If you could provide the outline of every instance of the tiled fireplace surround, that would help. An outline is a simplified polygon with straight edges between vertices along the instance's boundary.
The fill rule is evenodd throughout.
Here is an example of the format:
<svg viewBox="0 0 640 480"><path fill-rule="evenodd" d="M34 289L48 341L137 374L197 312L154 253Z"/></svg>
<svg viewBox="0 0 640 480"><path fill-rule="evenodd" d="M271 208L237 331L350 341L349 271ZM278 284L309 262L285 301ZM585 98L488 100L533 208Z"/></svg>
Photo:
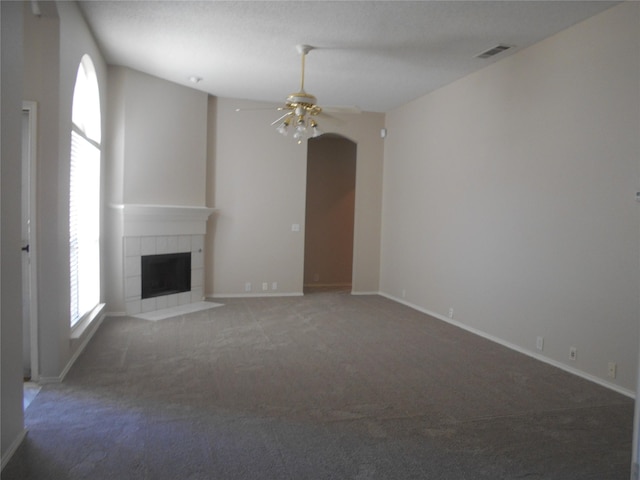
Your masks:
<svg viewBox="0 0 640 480"><path fill-rule="evenodd" d="M214 209L202 207L159 205L134 205L129 204L117 206L122 211L123 228L123 260L124 294L127 315L134 315L202 301L204 297L204 235L206 231L206 222ZM191 251L191 291L145 299L141 299L141 257L147 255L178 253L187 253Z"/></svg>

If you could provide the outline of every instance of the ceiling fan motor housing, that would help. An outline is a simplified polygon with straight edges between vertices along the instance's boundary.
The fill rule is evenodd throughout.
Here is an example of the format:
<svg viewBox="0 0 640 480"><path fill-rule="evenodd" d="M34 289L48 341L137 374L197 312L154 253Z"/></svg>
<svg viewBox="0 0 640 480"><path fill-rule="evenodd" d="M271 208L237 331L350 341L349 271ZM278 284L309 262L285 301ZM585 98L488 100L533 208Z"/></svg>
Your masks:
<svg viewBox="0 0 640 480"><path fill-rule="evenodd" d="M312 95L305 92L299 92L291 94L287 97L287 102L293 104L310 105L316 105L317 101L316 97Z"/></svg>
<svg viewBox="0 0 640 480"><path fill-rule="evenodd" d="M291 94L287 97L286 107L296 110L299 106L303 109L308 113L312 115L316 115L320 113L322 109L316 105L317 100L315 96L308 94L305 92L299 92Z"/></svg>

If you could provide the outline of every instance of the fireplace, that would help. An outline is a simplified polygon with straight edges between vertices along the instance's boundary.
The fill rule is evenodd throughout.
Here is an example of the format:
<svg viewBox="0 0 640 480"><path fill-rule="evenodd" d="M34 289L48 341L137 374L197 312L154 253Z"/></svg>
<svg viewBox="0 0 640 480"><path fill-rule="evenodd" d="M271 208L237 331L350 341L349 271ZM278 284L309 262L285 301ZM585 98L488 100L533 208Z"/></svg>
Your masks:
<svg viewBox="0 0 640 480"><path fill-rule="evenodd" d="M146 255L141 257L141 297L142 299L191 291L191 252L188 253L176 253L156 255Z"/></svg>
<svg viewBox="0 0 640 480"><path fill-rule="evenodd" d="M141 205L128 204L116 206L121 215L123 231L123 266L125 313L131 316L202 301L204 297L204 242L207 218L216 210L206 207L157 205ZM151 287L143 286L143 261L144 257L158 257L153 267L165 280L153 280Z"/></svg>

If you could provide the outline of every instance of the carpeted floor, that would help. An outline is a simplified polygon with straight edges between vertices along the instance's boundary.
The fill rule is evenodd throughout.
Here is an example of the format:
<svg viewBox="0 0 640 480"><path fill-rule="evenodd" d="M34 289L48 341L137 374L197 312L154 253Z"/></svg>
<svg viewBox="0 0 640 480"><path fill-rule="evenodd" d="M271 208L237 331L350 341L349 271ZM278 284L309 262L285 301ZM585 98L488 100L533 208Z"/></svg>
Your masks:
<svg viewBox="0 0 640 480"><path fill-rule="evenodd" d="M2 473L2 480L69 479L283 479L491 479L626 480L630 476L633 400L377 296L353 296L342 293L318 293L297 297L222 300L222 307L155 322L128 317L106 319L62 384L44 386L25 414L29 435Z"/></svg>

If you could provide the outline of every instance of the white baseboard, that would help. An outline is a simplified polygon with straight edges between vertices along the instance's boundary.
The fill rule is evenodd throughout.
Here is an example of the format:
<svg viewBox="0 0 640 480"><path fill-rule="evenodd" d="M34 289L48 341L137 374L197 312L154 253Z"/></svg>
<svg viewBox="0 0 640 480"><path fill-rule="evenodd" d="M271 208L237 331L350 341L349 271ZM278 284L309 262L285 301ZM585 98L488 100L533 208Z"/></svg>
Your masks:
<svg viewBox="0 0 640 480"><path fill-rule="evenodd" d="M210 299L233 298L246 298L269 297L284 297L303 296L303 293L294 292L286 293L255 293L247 292L249 293L233 294L207 294L205 299Z"/></svg>
<svg viewBox="0 0 640 480"><path fill-rule="evenodd" d="M365 291L353 291L352 290L351 295L382 295L380 292L376 291L369 291L371 292Z"/></svg>
<svg viewBox="0 0 640 480"><path fill-rule="evenodd" d="M636 393L633 391L607 381L578 369L574 368L562 363L499 338L442 315L406 301L402 299L379 291L380 295L440 320L491 341L540 361L548 364L602 386L621 394L634 399L636 398Z"/></svg>
<svg viewBox="0 0 640 480"><path fill-rule="evenodd" d="M17 450L26 437L27 431L26 429L23 429L17 436L11 444L1 459L0 467L0 471L4 469L4 468Z"/></svg>
<svg viewBox="0 0 640 480"><path fill-rule="evenodd" d="M102 313L91 322L91 329L88 325L84 330L82 339L62 371L59 376L47 377L40 375L37 383L42 384L61 383L64 379L71 368L86 346L101 324L106 316L106 314ZM80 339L74 337L71 341Z"/></svg>
<svg viewBox="0 0 640 480"><path fill-rule="evenodd" d="M81 342L75 350L64 369L60 375L62 381L70 369L84 349L97 330L100 326L104 319L106 315L104 313L95 319L91 328L87 328L87 332L82 339Z"/></svg>

